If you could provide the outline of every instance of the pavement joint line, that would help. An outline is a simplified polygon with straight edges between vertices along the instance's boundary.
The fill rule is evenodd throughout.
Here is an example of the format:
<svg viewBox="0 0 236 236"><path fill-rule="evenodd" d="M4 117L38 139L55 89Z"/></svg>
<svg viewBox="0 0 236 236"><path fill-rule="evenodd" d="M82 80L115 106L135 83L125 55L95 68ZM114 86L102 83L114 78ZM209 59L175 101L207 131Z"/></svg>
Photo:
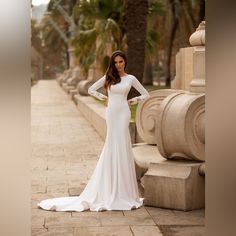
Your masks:
<svg viewBox="0 0 236 236"><path fill-rule="evenodd" d="M46 227L46 217L44 217L44 221L43 228L45 228L48 232L48 227Z"/></svg>
<svg viewBox="0 0 236 236"><path fill-rule="evenodd" d="M133 236L135 236L135 235L131 227L131 225L129 225L130 230Z"/></svg>
<svg viewBox="0 0 236 236"><path fill-rule="evenodd" d="M144 207L145 209L155 224L158 228L159 228L157 223L155 221L153 217L149 212L148 209L146 209L145 205Z"/></svg>

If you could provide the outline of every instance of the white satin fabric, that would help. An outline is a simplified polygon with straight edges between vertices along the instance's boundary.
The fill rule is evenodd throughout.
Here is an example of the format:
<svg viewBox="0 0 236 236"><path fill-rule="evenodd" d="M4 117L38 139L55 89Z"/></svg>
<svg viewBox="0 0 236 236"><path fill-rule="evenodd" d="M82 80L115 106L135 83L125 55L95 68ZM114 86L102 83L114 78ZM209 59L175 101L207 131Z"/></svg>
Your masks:
<svg viewBox="0 0 236 236"><path fill-rule="evenodd" d="M108 105L106 109L106 115L107 133L105 142L99 159L95 169L88 183L82 193L77 197L63 197L44 200L39 203L38 206L46 210L67 211L81 211L88 210L92 211L113 210L129 210L140 207L143 203L143 198L139 198L138 188L137 183L135 170L134 159L130 137L129 128L129 122L131 113L127 101L127 95L132 85L139 91L141 95L132 99L133 103L136 103L150 96L145 89L134 76L130 75L125 76L121 77L121 82L111 86L110 90L108 90ZM106 96L96 91L98 89L104 85L105 80L105 76L104 76L93 84L88 90L89 94L96 97L101 100L105 100Z"/></svg>

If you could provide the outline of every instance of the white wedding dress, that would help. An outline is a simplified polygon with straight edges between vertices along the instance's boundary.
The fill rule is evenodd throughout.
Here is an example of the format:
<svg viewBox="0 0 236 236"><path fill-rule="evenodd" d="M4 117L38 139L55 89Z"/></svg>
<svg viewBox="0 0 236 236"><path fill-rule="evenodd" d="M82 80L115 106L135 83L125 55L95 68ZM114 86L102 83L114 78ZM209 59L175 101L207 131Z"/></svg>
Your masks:
<svg viewBox="0 0 236 236"><path fill-rule="evenodd" d="M110 90L108 90L108 105L106 108L106 115L107 133L105 143L95 169L88 183L80 196L70 197L63 197L44 200L37 204L38 206L46 210L65 211L81 211L88 210L92 211L113 210L129 210L140 207L143 203L143 198L139 198L135 169L134 159L132 149L129 130L129 122L131 113L127 101L127 96L132 85L141 95L131 99L134 104L150 96L146 90L134 76L128 74L128 75L121 77L121 82L111 86ZM107 98L106 96L96 91L104 85L105 80L105 76L94 83L88 90L89 94L101 100Z"/></svg>

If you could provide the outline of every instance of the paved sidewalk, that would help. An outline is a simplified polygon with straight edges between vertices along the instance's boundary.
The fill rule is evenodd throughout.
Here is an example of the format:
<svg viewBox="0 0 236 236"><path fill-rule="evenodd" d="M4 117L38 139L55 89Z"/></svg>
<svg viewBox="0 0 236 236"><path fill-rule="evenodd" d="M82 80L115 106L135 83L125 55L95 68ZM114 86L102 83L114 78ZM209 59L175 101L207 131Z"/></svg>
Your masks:
<svg viewBox="0 0 236 236"><path fill-rule="evenodd" d="M143 207L139 209L130 211L78 212L57 212L47 211L37 208L37 203L41 200L49 198L77 195L82 191L93 171L103 146L103 141L94 129L80 113L74 104L60 87L55 80L46 81L42 80L32 87L31 110L31 132L32 154L31 166L32 174L32 236L44 236L53 235L58 236L62 235L69 236L93 236L97 235L104 236L171 236L204 236L204 211L202 210L187 212L174 211L151 207Z"/></svg>

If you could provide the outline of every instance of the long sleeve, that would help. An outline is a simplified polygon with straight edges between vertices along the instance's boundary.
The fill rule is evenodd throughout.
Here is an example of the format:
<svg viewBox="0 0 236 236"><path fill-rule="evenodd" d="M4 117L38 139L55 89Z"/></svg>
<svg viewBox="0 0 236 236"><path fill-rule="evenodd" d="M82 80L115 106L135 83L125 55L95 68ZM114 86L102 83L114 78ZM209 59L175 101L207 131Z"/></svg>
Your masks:
<svg viewBox="0 0 236 236"><path fill-rule="evenodd" d="M150 97L149 93L148 92L142 85L135 76L134 78L133 76L132 81L132 86L142 95L138 96L135 97L129 100L132 101L132 105L136 104L141 101L145 99Z"/></svg>
<svg viewBox="0 0 236 236"><path fill-rule="evenodd" d="M98 99L104 101L102 100L108 99L106 98L108 97L103 94L96 91L97 90L102 87L103 87L103 86L105 82L105 76L104 76L101 78L93 84L93 85L89 87L88 92L90 95L96 97Z"/></svg>

